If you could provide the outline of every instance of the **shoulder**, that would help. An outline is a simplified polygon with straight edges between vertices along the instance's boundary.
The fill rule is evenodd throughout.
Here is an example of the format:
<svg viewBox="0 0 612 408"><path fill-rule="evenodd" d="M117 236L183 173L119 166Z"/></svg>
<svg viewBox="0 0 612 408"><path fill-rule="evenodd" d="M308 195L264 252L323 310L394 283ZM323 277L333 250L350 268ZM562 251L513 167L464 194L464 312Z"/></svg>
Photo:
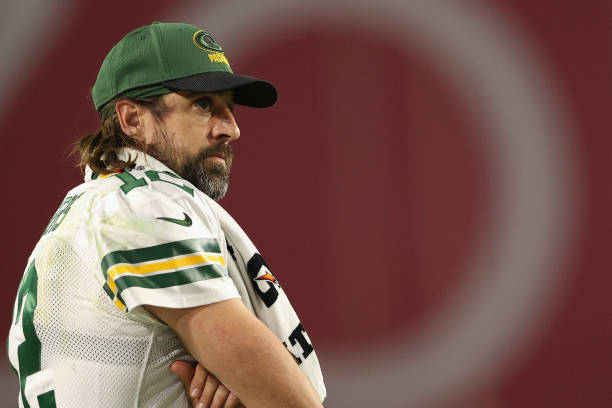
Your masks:
<svg viewBox="0 0 612 408"><path fill-rule="evenodd" d="M121 310L134 310L138 306L146 304L167 307L190 307L209 302L237 297L237 293L227 272L225 238L218 219L209 206L209 201L191 184L168 171L131 171L112 175L102 179L92 195L89 225L87 229L91 234L108 294Z"/></svg>
<svg viewBox="0 0 612 408"><path fill-rule="evenodd" d="M166 211L180 210L194 213L198 217L214 218L207 200L203 197L203 193L198 190L190 183L170 171L144 170L134 170L115 173L100 177L92 182L90 198L91 211L99 213L101 217L111 217L123 212L145 214L152 211L161 216L173 214L162 214Z"/></svg>
<svg viewBox="0 0 612 408"><path fill-rule="evenodd" d="M173 200L190 197L195 198L196 194L196 190L191 184L174 173L170 171L146 170L130 170L103 175L89 182L92 193L99 198L104 197L107 203L114 199L127 202L142 202L160 200Z"/></svg>
<svg viewBox="0 0 612 408"><path fill-rule="evenodd" d="M97 236L97 245L104 243L104 252L132 247L145 247L192 239L214 239L221 242L223 235L219 221L211 209L207 199L191 184L169 171L134 170L113 174L93 181L84 204L88 207L87 229Z"/></svg>

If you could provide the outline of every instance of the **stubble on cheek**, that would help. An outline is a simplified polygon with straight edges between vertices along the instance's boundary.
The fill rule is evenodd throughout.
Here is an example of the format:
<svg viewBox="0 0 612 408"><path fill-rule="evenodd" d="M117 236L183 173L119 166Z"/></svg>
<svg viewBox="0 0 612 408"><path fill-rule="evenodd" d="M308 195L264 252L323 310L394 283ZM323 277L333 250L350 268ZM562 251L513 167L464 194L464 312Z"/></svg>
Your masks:
<svg viewBox="0 0 612 408"><path fill-rule="evenodd" d="M233 160L233 152L229 144L221 144L207 147L192 155L174 143L173 135L168 135L167 131L161 127L156 130L154 141L148 147L148 153L163 163L180 176L191 183L214 200L219 200L225 196L229 183L229 175ZM215 156L223 157L225 163L207 159Z"/></svg>
<svg viewBox="0 0 612 408"><path fill-rule="evenodd" d="M155 133L154 141L147 146L147 153L154 157L163 163L176 173L180 174L180 170L184 165L184 155L180 153L180 149L175 144L170 136L165 129L158 127Z"/></svg>

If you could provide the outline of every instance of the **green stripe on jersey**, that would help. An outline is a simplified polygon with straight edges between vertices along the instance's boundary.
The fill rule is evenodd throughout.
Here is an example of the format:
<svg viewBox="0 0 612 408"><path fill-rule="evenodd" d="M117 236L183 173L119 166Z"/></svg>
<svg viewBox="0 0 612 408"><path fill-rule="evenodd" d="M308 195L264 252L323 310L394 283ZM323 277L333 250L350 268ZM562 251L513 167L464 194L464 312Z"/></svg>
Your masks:
<svg viewBox="0 0 612 408"><path fill-rule="evenodd" d="M56 404L54 391L52 390L42 394L37 397L39 405L40 408L56 408Z"/></svg>
<svg viewBox="0 0 612 408"><path fill-rule="evenodd" d="M107 281L103 286L103 289L112 300L114 298L114 294L108 285Z"/></svg>
<svg viewBox="0 0 612 408"><path fill-rule="evenodd" d="M34 323L34 313L38 303L37 295L38 283L38 275L34 260L28 267L23 277L18 290L16 315L13 324L16 325L21 325L24 339L19 345L8 344L8 348L17 348L18 366L21 402L24 408L30 408L33 402L27 399L25 390L28 377L41 371L41 343L36 331ZM40 408L55 408L54 392L52 390L37 396ZM14 335L9 334L9 342L14 339ZM30 394L36 394L36 392L30 388Z"/></svg>
<svg viewBox="0 0 612 408"><path fill-rule="evenodd" d="M107 272L112 266L122 263L131 264L136 264L149 261L153 261L183 255L199 252L221 253L218 241L214 238L194 238L192 239L182 240L138 249L113 251L104 256L101 262L102 269L105 279L108 279Z"/></svg>
<svg viewBox="0 0 612 408"><path fill-rule="evenodd" d="M221 266L213 264L166 273L155 275L135 276L125 275L120 277L115 280L117 286L118 296L121 300L120 296L122 291L131 287L151 288L153 289L164 288L192 283L205 280L217 278L226 276Z"/></svg>

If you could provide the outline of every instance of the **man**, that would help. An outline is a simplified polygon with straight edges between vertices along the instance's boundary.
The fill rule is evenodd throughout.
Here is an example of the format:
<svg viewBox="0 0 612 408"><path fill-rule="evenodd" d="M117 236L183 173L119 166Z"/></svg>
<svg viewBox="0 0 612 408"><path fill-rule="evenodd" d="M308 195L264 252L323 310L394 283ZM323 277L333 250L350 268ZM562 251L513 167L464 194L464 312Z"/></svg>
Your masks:
<svg viewBox="0 0 612 408"><path fill-rule="evenodd" d="M254 245L234 220L215 202L225 195L233 156L230 144L241 136L233 114L234 103L254 107L266 107L275 104L277 92L269 82L233 73L221 47L209 33L187 24L154 23L127 34L106 56L92 91L94 106L102 114L102 129L77 143L87 182L71 190L50 222L31 255L17 297L8 342L9 359L20 380L19 406L62 407L186 407L190 402L170 368L172 361L194 358L200 363L194 377L196 400L205 390L213 406L236 406L240 400L246 407L319 407L326 394L317 358L305 331L282 290ZM186 375L175 361L173 368L186 384L193 372Z"/></svg>

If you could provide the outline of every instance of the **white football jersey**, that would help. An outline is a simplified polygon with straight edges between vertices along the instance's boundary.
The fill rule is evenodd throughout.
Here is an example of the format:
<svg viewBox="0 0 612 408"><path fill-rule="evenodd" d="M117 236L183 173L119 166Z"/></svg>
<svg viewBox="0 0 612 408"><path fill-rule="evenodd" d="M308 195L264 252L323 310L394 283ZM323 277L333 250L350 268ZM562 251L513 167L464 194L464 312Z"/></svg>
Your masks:
<svg viewBox="0 0 612 408"><path fill-rule="evenodd" d="M141 155L132 170L91 179L91 171L87 171L86 182L70 191L45 230L29 259L17 296L7 345L10 362L20 378L19 406L76 408L87 407L190 407L183 385L168 367L173 360L191 358L171 330L141 306L145 304L173 308L192 307L240 297L245 283L233 281L227 270L228 254L224 235L201 192L152 157Z"/></svg>

